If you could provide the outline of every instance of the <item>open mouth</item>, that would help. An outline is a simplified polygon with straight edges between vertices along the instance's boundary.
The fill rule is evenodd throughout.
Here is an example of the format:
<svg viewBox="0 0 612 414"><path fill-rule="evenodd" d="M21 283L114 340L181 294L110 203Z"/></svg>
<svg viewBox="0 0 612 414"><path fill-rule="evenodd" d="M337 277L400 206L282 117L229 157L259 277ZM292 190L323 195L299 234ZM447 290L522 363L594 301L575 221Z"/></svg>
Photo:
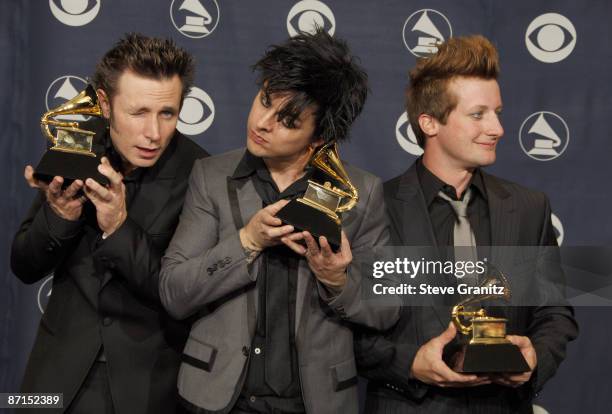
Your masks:
<svg viewBox="0 0 612 414"><path fill-rule="evenodd" d="M154 158L158 153L160 149L161 148L154 148L136 147L138 150L141 157L146 158Z"/></svg>

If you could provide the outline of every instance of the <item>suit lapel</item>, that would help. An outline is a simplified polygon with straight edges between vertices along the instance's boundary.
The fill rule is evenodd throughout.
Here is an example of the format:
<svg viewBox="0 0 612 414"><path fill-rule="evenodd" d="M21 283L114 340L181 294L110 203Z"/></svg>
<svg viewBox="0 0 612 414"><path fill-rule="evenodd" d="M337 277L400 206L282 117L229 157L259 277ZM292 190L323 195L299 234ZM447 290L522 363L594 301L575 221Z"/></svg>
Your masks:
<svg viewBox="0 0 612 414"><path fill-rule="evenodd" d="M157 218L162 212L172 193L180 160L175 155L177 146L176 139L173 139L162 156L155 165L143 171L138 192L128 208L128 217L136 223L146 232L150 228ZM101 288L105 286L112 277L112 272L106 272L102 281Z"/></svg>
<svg viewBox="0 0 612 414"><path fill-rule="evenodd" d="M496 178L483 172L483 177L487 193L489 208L489 212L491 223L491 242L492 246L512 246L516 244L519 227L517 220L515 201ZM491 252L491 262L501 264L506 262L511 258L507 257L510 253L507 248L493 248Z"/></svg>
<svg viewBox="0 0 612 414"><path fill-rule="evenodd" d="M392 198L388 198L389 202L390 218L398 230L403 245L410 246L437 246L432 224L427 209L425 201L418 178L415 163L411 167L402 177L395 194Z"/></svg>
<svg viewBox="0 0 612 414"><path fill-rule="evenodd" d="M403 246L434 246L437 257L441 257L438 250L434 231L417 174L416 163L414 163L401 177L396 193L386 198L391 226L395 225ZM432 306L439 322L441 327L445 329L450 316L450 307L440 304L433 300Z"/></svg>
<svg viewBox="0 0 612 414"><path fill-rule="evenodd" d="M235 178L230 176L226 177L228 200L236 232L240 230L262 206L262 201L249 177L243 177ZM257 293L257 289L249 289L246 293L246 301L247 321L246 332L248 332L250 338L254 337L258 312Z"/></svg>

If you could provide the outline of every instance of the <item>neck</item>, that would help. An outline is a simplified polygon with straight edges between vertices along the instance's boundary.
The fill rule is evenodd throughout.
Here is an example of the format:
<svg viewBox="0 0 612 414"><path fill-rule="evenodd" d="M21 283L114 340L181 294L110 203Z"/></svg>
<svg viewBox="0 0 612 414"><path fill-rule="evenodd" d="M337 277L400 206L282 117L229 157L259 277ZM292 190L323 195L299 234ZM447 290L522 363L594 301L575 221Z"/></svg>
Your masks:
<svg viewBox="0 0 612 414"><path fill-rule="evenodd" d="M122 158L122 162L123 174L125 176L127 176L134 171L137 167L133 165L127 161Z"/></svg>
<svg viewBox="0 0 612 414"><path fill-rule="evenodd" d="M432 156L428 156L429 152L425 151L422 161L425 167L438 178L445 183L454 187L456 191L457 198L461 198L462 194L466 189L474 173L475 168L467 168L456 165L447 161L441 161Z"/></svg>
<svg viewBox="0 0 612 414"><path fill-rule="evenodd" d="M298 156L298 158L286 159L273 159L265 158L263 159L269 171L272 178L276 184L280 192L284 191L288 187L304 175L304 170L309 161L311 152L307 150L307 152Z"/></svg>

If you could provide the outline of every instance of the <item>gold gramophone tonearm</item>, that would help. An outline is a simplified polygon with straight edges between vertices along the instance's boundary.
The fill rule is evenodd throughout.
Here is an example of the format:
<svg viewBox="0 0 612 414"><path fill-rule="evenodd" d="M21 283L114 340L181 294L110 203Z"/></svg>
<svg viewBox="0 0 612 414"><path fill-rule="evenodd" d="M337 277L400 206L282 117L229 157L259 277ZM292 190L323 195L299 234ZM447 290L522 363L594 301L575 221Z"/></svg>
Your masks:
<svg viewBox="0 0 612 414"><path fill-rule="evenodd" d="M91 151L91 139L88 139L88 148L83 149L67 146L62 146L58 138L60 136L67 136L71 133L87 136L93 136L92 132L79 128L79 122L58 121L52 118L63 115L74 115L101 116L101 110L96 92L92 85L88 85L87 88L82 91L76 96L61 105L46 112L42 115L40 123L43 135L54 145L53 149L66 152L72 152L96 157ZM51 133L50 126L54 126L59 133L55 136Z"/></svg>

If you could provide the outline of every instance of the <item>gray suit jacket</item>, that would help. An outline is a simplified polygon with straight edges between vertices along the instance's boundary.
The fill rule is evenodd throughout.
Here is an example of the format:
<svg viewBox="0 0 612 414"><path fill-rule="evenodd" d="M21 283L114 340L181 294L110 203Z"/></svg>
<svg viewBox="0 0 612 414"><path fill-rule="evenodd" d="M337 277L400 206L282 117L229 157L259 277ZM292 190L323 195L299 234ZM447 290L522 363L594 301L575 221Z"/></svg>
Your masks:
<svg viewBox="0 0 612 414"><path fill-rule="evenodd" d="M257 307L256 280L260 259L248 266L237 232L262 206L262 202L249 178L238 179L231 177L245 151L241 149L207 159L195 164L179 225L163 260L160 284L160 296L169 313L178 319L196 315L184 353L178 381L179 394L188 408L202 409L206 412L227 412L232 408L241 390L248 364L249 351L255 327ZM347 285L337 297L331 297L310 271L306 261L302 260L299 265L296 307L296 338L303 398L308 413L358 413L356 368L354 360L352 324L359 324L375 329L387 329L398 320L398 307L375 307L360 299L369 279L361 275L356 265L349 265ZM347 165L347 172L361 193L358 205L343 216L343 228L347 235L354 256L387 242L388 234L384 213L381 180L368 173Z"/></svg>

